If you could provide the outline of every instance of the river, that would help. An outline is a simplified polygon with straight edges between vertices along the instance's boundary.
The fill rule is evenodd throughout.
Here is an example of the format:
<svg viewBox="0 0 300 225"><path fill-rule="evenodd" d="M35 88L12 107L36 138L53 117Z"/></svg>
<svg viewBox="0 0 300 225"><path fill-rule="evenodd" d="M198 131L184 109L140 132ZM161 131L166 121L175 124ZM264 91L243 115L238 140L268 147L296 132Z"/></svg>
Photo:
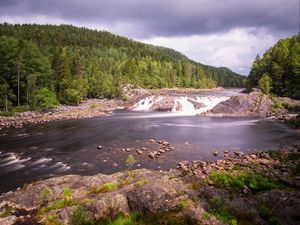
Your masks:
<svg viewBox="0 0 300 225"><path fill-rule="evenodd" d="M133 154L137 161L134 168L146 168L167 170L176 166L179 160L216 160L222 158L224 150L248 152L265 149L279 149L286 146L295 145L300 145L299 132L279 122L257 117L223 118L215 118L189 115L177 113L162 113L119 110L114 112L112 116L87 119L72 120L46 123L47 124L26 126L20 129L7 129L0 132L0 192L11 190L37 180L65 174L92 175L98 173L111 173L125 169L125 160L129 154ZM158 158L151 159L147 156L149 151L159 150L159 144L149 143L150 139L169 141L176 149L167 152ZM141 149L142 147L146 148L143 155L138 155L135 150L127 151L121 149L128 148ZM212 155L214 151L220 152L217 156ZM98 144L104 147L98 150Z"/></svg>

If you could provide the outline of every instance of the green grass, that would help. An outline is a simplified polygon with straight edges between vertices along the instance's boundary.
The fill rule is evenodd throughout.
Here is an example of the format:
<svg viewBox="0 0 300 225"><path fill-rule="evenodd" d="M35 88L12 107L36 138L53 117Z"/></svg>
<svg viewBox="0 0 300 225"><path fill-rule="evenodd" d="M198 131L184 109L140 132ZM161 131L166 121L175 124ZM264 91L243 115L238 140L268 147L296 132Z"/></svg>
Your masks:
<svg viewBox="0 0 300 225"><path fill-rule="evenodd" d="M51 204L41 208L38 213L38 216L41 216L50 211L67 207L79 204L79 200L74 200L72 197L72 192L70 188L66 187L65 189L64 187L62 194L61 193L61 198L55 201L51 202ZM44 197L48 195L48 191L43 189L42 194L46 195L41 197Z"/></svg>
<svg viewBox="0 0 300 225"><path fill-rule="evenodd" d="M192 218L188 217L179 217L172 213L166 213L158 215L146 215L139 212L135 212L127 216L120 214L117 218L113 219L109 219L98 223L100 225L161 225L159 224L166 225L194 225L197 223Z"/></svg>
<svg viewBox="0 0 300 225"><path fill-rule="evenodd" d="M100 187L96 188L90 192L97 194L100 193L102 193L111 192L117 189L117 185L113 183L106 183L104 184Z"/></svg>
<svg viewBox="0 0 300 225"><path fill-rule="evenodd" d="M146 179L142 178L140 179L135 183L134 184L134 188L137 188L144 185L148 184L150 182Z"/></svg>
<svg viewBox="0 0 300 225"><path fill-rule="evenodd" d="M0 218L3 218L11 215L13 210L12 208L8 207L7 207L1 212L0 213Z"/></svg>
<svg viewBox="0 0 300 225"><path fill-rule="evenodd" d="M265 177L261 176L262 175L246 172L241 172L236 176L234 176L228 173L214 172L209 176L209 179L213 181L216 186L222 188L222 187L229 188L233 188L238 190L242 190L246 185L253 193L255 193L263 191L269 191L275 189L283 189L287 188L283 185L274 182Z"/></svg>
<svg viewBox="0 0 300 225"><path fill-rule="evenodd" d="M189 203L187 200L183 199L184 200L180 200L178 204L178 208L180 211L186 209L188 207Z"/></svg>
<svg viewBox="0 0 300 225"><path fill-rule="evenodd" d="M47 218L45 222L45 225L61 225L63 224L59 219L57 215L50 215L48 216L47 217Z"/></svg>
<svg viewBox="0 0 300 225"><path fill-rule="evenodd" d="M202 217L204 220L208 220L210 218L210 214L206 212L204 212L202 216Z"/></svg>
<svg viewBox="0 0 300 225"><path fill-rule="evenodd" d="M50 199L51 194L51 190L46 187L41 191L41 200L44 201L49 201Z"/></svg>

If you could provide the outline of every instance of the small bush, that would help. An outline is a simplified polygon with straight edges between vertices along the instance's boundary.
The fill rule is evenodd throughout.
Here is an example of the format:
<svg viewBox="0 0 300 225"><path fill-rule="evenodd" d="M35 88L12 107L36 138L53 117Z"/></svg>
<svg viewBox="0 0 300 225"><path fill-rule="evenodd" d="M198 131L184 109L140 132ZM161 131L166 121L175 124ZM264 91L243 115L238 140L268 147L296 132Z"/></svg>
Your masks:
<svg viewBox="0 0 300 225"><path fill-rule="evenodd" d="M237 223L236 218L231 215L229 211L225 208L225 202L223 198L219 196L213 196L209 201L210 204L213 210L213 214L217 217L216 218L226 223L227 224L232 225L236 225Z"/></svg>
<svg viewBox="0 0 300 225"><path fill-rule="evenodd" d="M133 155L129 154L127 159L125 163L126 163L126 165L128 168L129 169L133 167L136 162L136 161Z"/></svg>
<svg viewBox="0 0 300 225"><path fill-rule="evenodd" d="M50 200L51 190L46 187L41 191L41 200L44 201L49 201Z"/></svg>
<svg viewBox="0 0 300 225"><path fill-rule="evenodd" d="M54 92L51 91L47 88L41 88L41 89L37 91L33 98L33 104L35 108L41 110L45 110L50 109L56 107L59 103L56 96Z"/></svg>
<svg viewBox="0 0 300 225"><path fill-rule="evenodd" d="M47 217L47 218L45 222L45 225L61 225L63 224L59 219L57 215L50 215L48 216Z"/></svg>
<svg viewBox="0 0 300 225"><path fill-rule="evenodd" d="M68 187L67 187L63 189L63 192L61 197L64 199L70 199L72 196L72 190Z"/></svg>
<svg viewBox="0 0 300 225"><path fill-rule="evenodd" d="M189 203L188 202L187 200L180 200L178 204L178 208L179 210L183 210L187 208Z"/></svg>
<svg viewBox="0 0 300 225"><path fill-rule="evenodd" d="M79 205L80 206L76 206L76 207L73 211L71 217L71 225L93 225L95 224L95 220L94 219L89 213L85 211L83 207Z"/></svg>
<svg viewBox="0 0 300 225"><path fill-rule="evenodd" d="M202 214L202 216L204 220L208 220L210 217L209 213L205 212Z"/></svg>

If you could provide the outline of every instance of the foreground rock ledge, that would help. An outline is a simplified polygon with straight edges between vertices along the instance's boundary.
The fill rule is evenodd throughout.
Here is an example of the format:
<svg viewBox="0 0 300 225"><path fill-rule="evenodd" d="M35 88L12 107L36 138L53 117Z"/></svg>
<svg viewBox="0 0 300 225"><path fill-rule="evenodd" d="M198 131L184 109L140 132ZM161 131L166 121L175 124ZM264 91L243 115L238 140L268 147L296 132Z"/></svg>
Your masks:
<svg viewBox="0 0 300 225"><path fill-rule="evenodd" d="M116 173L111 175L100 174L93 176L68 175L49 179L30 184L17 191L3 194L0 198L0 224L53 224L53 218L63 224L71 224L72 215L77 206L81 205L83 209L97 221L102 221L108 218L114 218L121 214L129 215L133 212L141 212L146 215L163 215L170 214L174 217L192 219L193 224L246 224L266 224L281 221L275 224L298 224L300 220L299 161L299 149L294 149L290 151L283 151L274 153L260 152L249 155L238 154L225 151L225 159L209 163L201 161L181 162L179 168L166 172L143 169ZM241 188L239 184L232 183L228 178L247 173L251 174L253 181ZM261 187L254 181L258 173L264 176L262 181L267 183ZM265 179L269 179L271 183L268 183ZM224 174L225 179L221 179Z"/></svg>

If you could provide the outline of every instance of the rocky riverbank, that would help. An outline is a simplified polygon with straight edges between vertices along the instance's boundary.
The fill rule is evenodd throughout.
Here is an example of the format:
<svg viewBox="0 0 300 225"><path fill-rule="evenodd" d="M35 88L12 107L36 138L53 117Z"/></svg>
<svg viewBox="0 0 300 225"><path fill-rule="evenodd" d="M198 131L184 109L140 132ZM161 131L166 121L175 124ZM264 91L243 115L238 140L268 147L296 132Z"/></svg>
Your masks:
<svg viewBox="0 0 300 225"><path fill-rule="evenodd" d="M38 124L53 121L73 119L84 118L90 118L92 117L109 115L112 111L118 108L123 107L125 101L115 99L111 100L107 99L90 99L83 102L77 106L72 106L62 105L52 110L44 112L31 111L27 112L20 113L16 113L16 115L11 117L6 117L0 116L0 130L4 128L12 127L16 128L20 128L27 124Z"/></svg>
<svg viewBox="0 0 300 225"><path fill-rule="evenodd" d="M234 96L227 100L222 102L217 105L212 109L202 114L206 116L216 116L220 117L227 116L253 116L270 117L271 119L286 120L290 120L295 118L298 113L292 110L296 108L300 109L300 101L291 99L290 98L272 97L266 95L257 90L255 90L247 94L243 94L236 96Z"/></svg>
<svg viewBox="0 0 300 225"><path fill-rule="evenodd" d="M246 156L240 152L233 152L223 151L224 159L213 162L196 161L190 162L180 162L178 168L168 171L152 171L144 169L120 172L110 175L99 174L94 176L84 176L70 175L53 178L28 185L19 190L3 194L0 198L0 224L97 224L111 224L108 219L119 222L118 224L139 224L260 224L300 224L300 148L291 148L278 151L257 152Z"/></svg>

